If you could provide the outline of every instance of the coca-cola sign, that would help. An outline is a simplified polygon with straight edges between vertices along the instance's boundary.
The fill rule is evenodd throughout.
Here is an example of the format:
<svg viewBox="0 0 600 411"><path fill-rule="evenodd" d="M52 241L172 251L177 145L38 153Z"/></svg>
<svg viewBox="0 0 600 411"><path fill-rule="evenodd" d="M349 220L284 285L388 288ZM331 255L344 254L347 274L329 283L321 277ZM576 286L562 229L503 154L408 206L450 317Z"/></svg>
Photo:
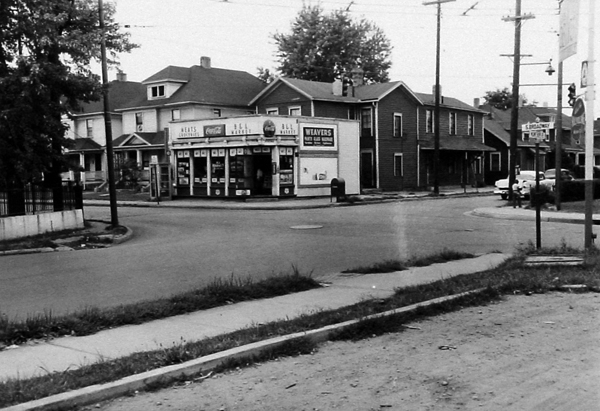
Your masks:
<svg viewBox="0 0 600 411"><path fill-rule="evenodd" d="M217 137L224 136L226 135L225 130L225 125L223 124L219 124L217 125L208 125L204 126L204 136L207 137Z"/></svg>

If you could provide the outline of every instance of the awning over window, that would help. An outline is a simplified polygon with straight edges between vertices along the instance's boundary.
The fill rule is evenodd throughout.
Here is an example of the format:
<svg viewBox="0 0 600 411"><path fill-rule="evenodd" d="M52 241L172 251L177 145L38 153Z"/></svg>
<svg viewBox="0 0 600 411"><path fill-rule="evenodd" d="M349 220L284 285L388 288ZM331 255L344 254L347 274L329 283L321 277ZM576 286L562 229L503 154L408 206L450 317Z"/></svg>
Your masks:
<svg viewBox="0 0 600 411"><path fill-rule="evenodd" d="M482 143L479 138L468 136L451 136L449 137L440 137L440 150L451 151L471 151L480 152L485 151L489 152L496 151L496 149ZM421 149L426 150L434 150L434 136L428 136L419 140L419 144L421 145Z"/></svg>
<svg viewBox="0 0 600 411"><path fill-rule="evenodd" d="M101 146L91 138L77 138L73 140L73 142L69 148L69 153L80 152L102 152L103 150L102 146Z"/></svg>

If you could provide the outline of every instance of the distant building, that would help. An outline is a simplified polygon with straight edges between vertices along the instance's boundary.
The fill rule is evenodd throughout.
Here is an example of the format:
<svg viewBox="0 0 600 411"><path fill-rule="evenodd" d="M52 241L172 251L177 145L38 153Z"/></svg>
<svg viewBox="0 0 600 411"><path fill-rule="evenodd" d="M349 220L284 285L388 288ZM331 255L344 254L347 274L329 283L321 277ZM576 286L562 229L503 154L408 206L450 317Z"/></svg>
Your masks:
<svg viewBox="0 0 600 411"><path fill-rule="evenodd" d="M523 106L519 108L518 131L516 154L516 164L519 169L526 170L535 170L535 141L529 138L528 133L523 131L523 125L528 123L545 122L552 124L546 139L540 143L540 165L543 170L553 168L555 164L556 142L556 121L558 113L555 109L546 107ZM485 123L485 144L496 148L496 152L488 153L485 161L489 166L486 180L486 184L493 184L495 180L506 178L509 172L511 110L501 110L488 105L484 105L479 108L486 112ZM562 156L561 167L572 169L585 164L585 141L576 140L571 135L571 117L562 113L562 135L561 148ZM595 165L600 165L600 150L594 149Z"/></svg>

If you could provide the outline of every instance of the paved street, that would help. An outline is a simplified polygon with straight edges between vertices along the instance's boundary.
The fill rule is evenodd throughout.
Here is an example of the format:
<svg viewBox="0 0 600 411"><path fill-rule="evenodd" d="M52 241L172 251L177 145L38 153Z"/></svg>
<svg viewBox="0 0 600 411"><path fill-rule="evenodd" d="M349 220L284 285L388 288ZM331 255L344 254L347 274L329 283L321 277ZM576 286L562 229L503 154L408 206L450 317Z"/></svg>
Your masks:
<svg viewBox="0 0 600 411"><path fill-rule="evenodd" d="M445 248L476 253L495 251L513 252L516 245L535 239L535 223L531 221L498 220L471 216L466 213L478 207L492 207L501 203L496 196L407 201L363 206L281 211L119 208L120 223L131 227L136 235L130 241L110 248L84 251L8 256L0 258L0 310L12 318L50 310L56 314L79 309L87 305L104 307L164 296L202 286L216 278L250 275L256 277L279 272L289 272L294 266L304 273L312 272L316 276L332 276L345 269L389 259L428 254ZM543 223L543 246L559 245L563 239L573 246L582 247L583 225ZM109 207L85 207L85 218L109 220Z"/></svg>

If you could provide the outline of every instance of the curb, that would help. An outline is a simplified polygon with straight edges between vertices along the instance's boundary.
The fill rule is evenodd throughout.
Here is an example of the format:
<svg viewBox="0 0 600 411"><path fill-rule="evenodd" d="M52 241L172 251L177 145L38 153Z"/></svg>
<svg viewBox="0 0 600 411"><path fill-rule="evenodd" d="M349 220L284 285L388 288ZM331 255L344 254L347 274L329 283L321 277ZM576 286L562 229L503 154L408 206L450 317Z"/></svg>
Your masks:
<svg viewBox="0 0 600 411"><path fill-rule="evenodd" d="M124 235L118 236L114 236L113 239L113 244L120 244L129 240L133 237L133 232L130 228L126 226L125 228L127 229L126 233Z"/></svg>
<svg viewBox="0 0 600 411"><path fill-rule="evenodd" d="M481 288L458 294L437 298L408 306L368 316L361 318L327 326L314 330L282 336L238 347L179 364L169 366L135 375L110 383L95 385L4 408L3 411L36 411L69 409L115 398L142 389L152 384L163 383L167 380L209 372L226 362L235 359L242 359L257 355L264 351L278 347L290 341L302 338L307 338L316 343L326 341L332 334L365 320L384 317L406 312L475 294L481 293L486 288Z"/></svg>
<svg viewBox="0 0 600 411"><path fill-rule="evenodd" d="M59 247L55 248L49 247L45 247L41 248L21 249L16 250L12 250L0 251L0 256L22 255L27 254L47 253L69 251L73 251L73 249L68 247ZM108 237L112 237L112 242L109 246L123 243L129 240L133 237L134 233L130 228L125 226L127 230L125 234L121 235L113 235ZM105 235L101 235L100 237Z"/></svg>
<svg viewBox="0 0 600 411"><path fill-rule="evenodd" d="M536 218L535 214L530 215L510 214L500 213L496 213L484 211L480 209L476 209L468 213L468 214L476 216L488 218L505 219L524 221L534 221ZM541 218L542 223L543 222L566 223L571 224L585 224L584 217L578 218L572 218L553 216L547 216ZM592 219L592 225L600 225L600 219Z"/></svg>
<svg viewBox="0 0 600 411"><path fill-rule="evenodd" d="M351 202L347 201L343 202L333 202L322 204L295 205L291 203L279 205L266 206L254 205L249 206L239 205L239 206L223 204L219 205L203 204L179 204L167 201L164 201L159 204L152 202L128 201L117 201L117 206L122 207L157 208L205 209L218 210L278 210L311 209L356 206L374 204L393 202L422 200L436 200L452 198L489 196L494 195L492 192L483 192L479 193L442 193L436 196L430 194L401 197L396 198L392 197L387 197L355 200ZM101 207L110 205L108 200L102 200L90 199L84 201L84 206L97 206Z"/></svg>

